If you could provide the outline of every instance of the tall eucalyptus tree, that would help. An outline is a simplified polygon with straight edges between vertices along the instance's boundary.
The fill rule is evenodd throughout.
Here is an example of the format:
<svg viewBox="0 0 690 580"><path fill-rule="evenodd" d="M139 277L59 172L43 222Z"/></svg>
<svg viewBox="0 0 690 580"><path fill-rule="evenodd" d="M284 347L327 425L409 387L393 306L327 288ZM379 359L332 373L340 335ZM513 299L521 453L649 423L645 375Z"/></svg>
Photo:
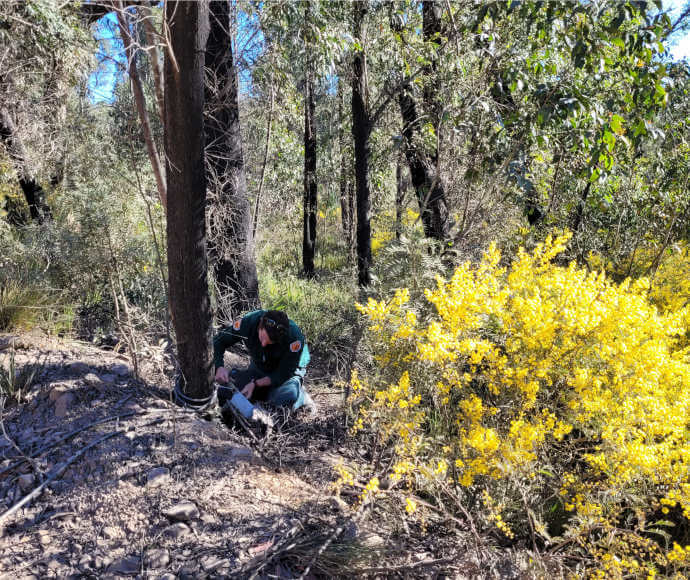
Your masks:
<svg viewBox="0 0 690 580"><path fill-rule="evenodd" d="M354 144L357 222L357 250L358 284L364 288L371 283L371 197L369 175L369 164L371 153L370 139L373 124L368 102L366 69L365 34L364 20L369 8L367 0L353 3L353 36L358 44L353 53L352 98L352 129Z"/></svg>
<svg viewBox="0 0 690 580"><path fill-rule="evenodd" d="M304 183L303 206L303 248L302 255L304 276L314 276L314 258L316 242L317 208L317 160L314 85L314 55L314 36L312 17L312 6L311 2L306 2L304 9L304 37L305 41L304 88Z"/></svg>
<svg viewBox="0 0 690 580"><path fill-rule="evenodd" d="M205 56L205 119L206 153L209 195L209 250L216 286L220 317L227 321L232 320L238 314L259 306L259 288L255 260L250 207L248 199L239 109L238 78L233 56L232 34L235 24L229 0L212 0L210 4L210 26Z"/></svg>
<svg viewBox="0 0 690 580"><path fill-rule="evenodd" d="M440 131L441 113L442 108L437 92L435 75L437 67L438 53L442 46L441 3L425 0L422 4L424 49L428 56L422 75L424 109L422 113L415 99L415 89L418 79L403 75L401 87L398 94L398 101L403 122L402 132L404 152L409 166L411 178L419 205L425 237L441 240L447 239L449 235L448 210L444 181L438 165L438 144L423 138L424 126L431 128L431 134L437 136ZM392 29L403 38L407 36L402 18L391 18Z"/></svg>
<svg viewBox="0 0 690 580"><path fill-rule="evenodd" d="M211 349L211 316L207 277L206 232L205 223L206 185L204 157L205 137L203 127L204 101L204 54L208 32L208 2L167 1L165 9L166 24L169 31L170 51L166 51L165 68L165 142L168 201L167 225L170 310L175 331L182 393L189 399L204 400L210 395L213 376Z"/></svg>

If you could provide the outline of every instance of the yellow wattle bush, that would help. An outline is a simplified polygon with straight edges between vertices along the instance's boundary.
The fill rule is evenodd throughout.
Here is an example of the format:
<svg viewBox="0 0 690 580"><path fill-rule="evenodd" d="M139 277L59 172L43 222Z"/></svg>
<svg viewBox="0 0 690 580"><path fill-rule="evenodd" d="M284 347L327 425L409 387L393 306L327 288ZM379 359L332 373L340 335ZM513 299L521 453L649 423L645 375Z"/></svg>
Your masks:
<svg viewBox="0 0 690 580"><path fill-rule="evenodd" d="M590 273L574 264L563 268L552 261L564 249L568 234L541 243L531 254L521 249L510 267L501 267L499 251L492 245L478 265L462 264L448 280L438 279L436 288L425 291L429 305L410 305L408 291L399 289L392 299L357 306L370 323L368 337L378 368L366 379L354 375L352 388L357 417L354 430L368 430L395 451L391 479L449 500L449 489L460 484L470 498L473 493L485 493L486 519L509 537L518 529L540 536L548 546L553 533L571 539L599 574L646 576L662 569L668 572L687 570L688 561L678 556L684 548L656 542L665 533L687 534L690 516L690 351L678 342L687 330L688 307L660 313L647 299L648 281L612 283L602 274ZM488 499L496 488L503 495L504 515Z"/></svg>

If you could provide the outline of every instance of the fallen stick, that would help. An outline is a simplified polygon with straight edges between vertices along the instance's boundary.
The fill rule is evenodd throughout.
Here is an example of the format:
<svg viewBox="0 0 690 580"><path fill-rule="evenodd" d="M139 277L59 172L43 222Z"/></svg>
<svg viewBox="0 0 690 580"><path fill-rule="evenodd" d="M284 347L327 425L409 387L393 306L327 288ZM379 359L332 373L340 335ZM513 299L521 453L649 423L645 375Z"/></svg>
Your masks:
<svg viewBox="0 0 690 580"><path fill-rule="evenodd" d="M83 431L84 431L100 424L127 417L137 414L137 412L133 411L125 414L108 417L78 428L66 434L57 440L41 448L30 455L30 458L34 458L40 456ZM27 458L25 457L0 470L0 476L4 475L6 472L11 471L26 462Z"/></svg>
<svg viewBox="0 0 690 580"><path fill-rule="evenodd" d="M117 435L126 432L123 430L119 430L108 434L98 439L82 449L72 456L65 462L57 468L47 477L45 481L3 513L0 517L0 528L3 524L3 522L27 503L39 495L45 487L61 475L67 467L87 451L101 442Z"/></svg>
<svg viewBox="0 0 690 580"><path fill-rule="evenodd" d="M0 529L3 525L3 522L22 507L40 494L42 490L60 476L65 470L70 465L90 449L102 442L117 435L125 433L127 429L121 429L105 435L94 441L73 455L66 461L51 472L46 479L37 487L18 502L12 506L2 514L0 516ZM163 418L159 418L141 426L149 426L163 421Z"/></svg>
<svg viewBox="0 0 690 580"><path fill-rule="evenodd" d="M447 558L439 558L441 559L425 560L410 564L396 566L378 567L366 568L352 571L358 575L365 574L387 573L396 572L402 572L430 566L452 564L457 562L457 559Z"/></svg>

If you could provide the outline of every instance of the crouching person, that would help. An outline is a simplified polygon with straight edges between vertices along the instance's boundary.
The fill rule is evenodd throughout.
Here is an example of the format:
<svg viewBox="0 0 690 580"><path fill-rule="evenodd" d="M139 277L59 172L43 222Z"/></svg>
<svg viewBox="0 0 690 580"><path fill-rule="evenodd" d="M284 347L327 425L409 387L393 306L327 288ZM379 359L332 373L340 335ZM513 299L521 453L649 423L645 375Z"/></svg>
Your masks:
<svg viewBox="0 0 690 580"><path fill-rule="evenodd" d="M315 408L313 401L304 388L303 381L310 358L309 351L300 328L281 311L273 310L259 310L249 313L218 332L213 340L214 350L215 380L224 385L232 378L236 388L246 397L252 401L263 401L275 406L285 406L295 410L303 406L313 412ZM224 367L224 354L226 349L242 339L250 355L250 364L248 368L240 371L233 369L232 373ZM225 402L219 398L220 405Z"/></svg>

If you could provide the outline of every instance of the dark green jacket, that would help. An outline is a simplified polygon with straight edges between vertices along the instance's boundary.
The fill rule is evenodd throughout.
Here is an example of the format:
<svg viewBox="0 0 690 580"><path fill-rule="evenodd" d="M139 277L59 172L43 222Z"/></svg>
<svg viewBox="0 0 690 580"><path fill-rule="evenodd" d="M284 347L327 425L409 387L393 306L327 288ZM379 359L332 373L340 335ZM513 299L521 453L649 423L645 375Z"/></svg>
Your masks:
<svg viewBox="0 0 690 580"><path fill-rule="evenodd" d="M243 317L235 320L233 324L222 329L217 333L213 340L214 352L214 364L216 369L224 365L223 358L226 349L239 341L243 340L248 350L252 363L262 372L271 379L271 386L279 386L292 377L297 369L306 367L310 359L309 351L302 333L298 326L290 319L288 331L282 342L268 345L265 349L259 341L258 332L258 325L261 318L267 311L258 310L249 313Z"/></svg>

